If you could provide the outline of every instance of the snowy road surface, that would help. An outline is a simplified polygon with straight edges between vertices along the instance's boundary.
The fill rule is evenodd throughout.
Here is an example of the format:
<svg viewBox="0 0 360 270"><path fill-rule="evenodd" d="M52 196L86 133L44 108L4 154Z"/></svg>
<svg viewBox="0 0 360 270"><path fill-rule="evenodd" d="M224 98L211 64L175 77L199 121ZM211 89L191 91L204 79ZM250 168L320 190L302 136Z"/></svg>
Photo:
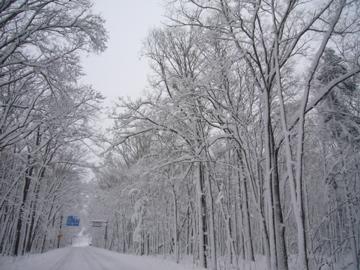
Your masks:
<svg viewBox="0 0 360 270"><path fill-rule="evenodd" d="M69 247L51 251L41 254L28 256L14 260L13 258L0 258L0 270L83 270L185 270L194 269L193 266L189 266L179 265L173 262L151 257L128 255L121 254L93 247Z"/></svg>

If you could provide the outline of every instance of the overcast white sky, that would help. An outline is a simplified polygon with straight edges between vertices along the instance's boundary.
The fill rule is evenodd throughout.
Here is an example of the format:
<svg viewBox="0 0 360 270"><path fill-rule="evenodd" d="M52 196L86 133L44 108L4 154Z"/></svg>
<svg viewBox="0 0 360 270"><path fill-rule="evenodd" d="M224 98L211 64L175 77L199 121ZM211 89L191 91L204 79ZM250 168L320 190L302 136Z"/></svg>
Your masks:
<svg viewBox="0 0 360 270"><path fill-rule="evenodd" d="M82 62L86 75L83 79L84 82L90 84L107 98L105 104L109 105L119 96L127 97L128 96L133 97L140 96L147 83L147 75L150 71L146 59L140 59L142 44L150 29L156 26L160 26L163 19L163 6L161 0L93 0L94 3L93 12L99 14L106 20L105 26L109 35L108 48L104 53L97 55L92 55L85 57Z"/></svg>

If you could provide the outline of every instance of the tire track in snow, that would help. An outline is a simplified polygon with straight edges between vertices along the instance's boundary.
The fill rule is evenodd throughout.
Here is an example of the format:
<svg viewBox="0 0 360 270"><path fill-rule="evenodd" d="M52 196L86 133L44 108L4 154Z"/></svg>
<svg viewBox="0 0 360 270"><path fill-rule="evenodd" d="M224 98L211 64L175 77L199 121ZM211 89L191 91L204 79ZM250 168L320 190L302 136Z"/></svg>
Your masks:
<svg viewBox="0 0 360 270"><path fill-rule="evenodd" d="M51 269L54 270L60 270L64 269L64 266L71 260L74 255L74 252L72 252L72 249L69 249L67 253L62 256L52 267Z"/></svg>
<svg viewBox="0 0 360 270"><path fill-rule="evenodd" d="M96 248L87 248L88 253L93 259L94 260L100 264L99 262L105 262L110 263L106 265L102 264L103 269L100 270L104 270L117 269L126 270L139 270L139 269L129 265L125 263L121 260L115 260L113 256L109 255L111 254L100 252L104 250L99 250Z"/></svg>
<svg viewBox="0 0 360 270"><path fill-rule="evenodd" d="M96 270L108 270L113 269L99 262L103 261L101 259L101 258L99 259L93 254L92 249L88 248L84 248L82 254L83 260L87 263L89 267L88 269L91 270L91 269ZM94 267L94 265L98 266L99 267Z"/></svg>

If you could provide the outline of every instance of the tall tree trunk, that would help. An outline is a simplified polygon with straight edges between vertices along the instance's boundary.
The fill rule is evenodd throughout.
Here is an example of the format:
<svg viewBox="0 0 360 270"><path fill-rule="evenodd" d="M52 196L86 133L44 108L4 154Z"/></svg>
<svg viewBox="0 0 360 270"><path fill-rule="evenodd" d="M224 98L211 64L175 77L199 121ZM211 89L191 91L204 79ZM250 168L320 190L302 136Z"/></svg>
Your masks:
<svg viewBox="0 0 360 270"><path fill-rule="evenodd" d="M264 185L265 189L264 196L264 205L267 223L267 228L269 244L267 248L269 252L268 256L270 256L267 263L270 270L276 270L277 266L276 257L276 250L274 230L274 212L272 195L273 165L273 149L271 141L272 131L271 115L271 111L270 90L265 89L263 93L264 117L264 127L265 125L264 134L265 140L264 144L265 150L265 176Z"/></svg>
<svg viewBox="0 0 360 270"><path fill-rule="evenodd" d="M29 192L30 182L31 184L31 178L33 171L33 166L29 166L31 167L26 170L25 177L25 181L23 190L22 194L22 198L18 217L17 222L15 236L14 242L13 255L16 256L19 254L20 250L19 251L20 245L21 233L22 229L24 212L25 203ZM30 165L31 156L29 154L28 157L28 164Z"/></svg>
<svg viewBox="0 0 360 270"><path fill-rule="evenodd" d="M240 176L241 186L242 184L243 196L244 200L243 201L244 209L243 207L244 213L244 217L245 229L246 235L248 239L247 250L247 258L252 261L255 261L254 255L253 240L251 225L250 218L249 208L248 187L248 181L251 181L245 176L244 171L245 173L244 163L242 159L242 155L240 151L238 151L238 155L241 172Z"/></svg>
<svg viewBox="0 0 360 270"><path fill-rule="evenodd" d="M205 191L204 186L204 179L203 164L199 161L198 172L198 177L196 177L197 201L198 199L198 234L199 238L198 243L199 257L199 267L207 268L207 231L206 207L206 201L204 191Z"/></svg>
<svg viewBox="0 0 360 270"><path fill-rule="evenodd" d="M286 245L285 238L285 226L284 224L282 210L280 196L280 188L278 170L278 165L277 167L278 159L278 153L275 149L274 156L274 168L273 179L272 183L273 193L274 217L275 231L276 246L277 266L278 270L288 270L288 261ZM273 136L272 137L273 144L274 143Z"/></svg>
<svg viewBox="0 0 360 270"><path fill-rule="evenodd" d="M179 231L178 226L178 205L176 193L174 185L172 185L173 204L173 230L174 248L174 252L176 263L179 263L180 259L179 243L178 234Z"/></svg>
<svg viewBox="0 0 360 270"><path fill-rule="evenodd" d="M352 201L351 191L348 183L346 174L345 173L346 169L346 164L344 158L344 154L341 150L343 174L343 178L345 182L346 202L346 217L349 230L349 237L351 249L352 265L352 270L358 270L360 266L358 256L358 251L356 241L356 236L355 225L356 221L355 219Z"/></svg>
<svg viewBox="0 0 360 270"><path fill-rule="evenodd" d="M210 175L210 171L208 168L208 173L206 176L206 181L208 197L209 213L209 229L208 231L210 243L211 259L212 264L211 266L213 270L217 270L217 254L216 245L215 232L214 211L214 204L212 192L212 188Z"/></svg>

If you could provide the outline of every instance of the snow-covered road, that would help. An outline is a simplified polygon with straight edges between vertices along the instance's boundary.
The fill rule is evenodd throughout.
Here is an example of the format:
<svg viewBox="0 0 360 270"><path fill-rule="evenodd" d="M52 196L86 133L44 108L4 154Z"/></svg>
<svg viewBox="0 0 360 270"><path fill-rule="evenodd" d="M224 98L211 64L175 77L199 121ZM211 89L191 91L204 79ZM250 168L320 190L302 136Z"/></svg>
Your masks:
<svg viewBox="0 0 360 270"><path fill-rule="evenodd" d="M0 259L0 269L3 270L84 270L169 270L184 270L193 269L192 266L179 265L173 262L156 258L142 256L126 255L93 247L68 247L47 252L43 254L33 255L20 258L15 260L12 258Z"/></svg>

